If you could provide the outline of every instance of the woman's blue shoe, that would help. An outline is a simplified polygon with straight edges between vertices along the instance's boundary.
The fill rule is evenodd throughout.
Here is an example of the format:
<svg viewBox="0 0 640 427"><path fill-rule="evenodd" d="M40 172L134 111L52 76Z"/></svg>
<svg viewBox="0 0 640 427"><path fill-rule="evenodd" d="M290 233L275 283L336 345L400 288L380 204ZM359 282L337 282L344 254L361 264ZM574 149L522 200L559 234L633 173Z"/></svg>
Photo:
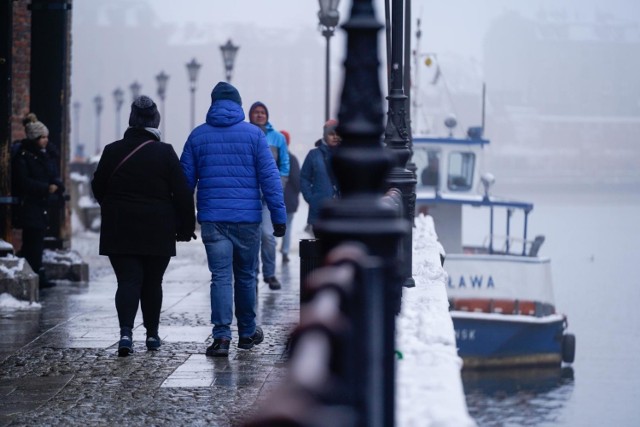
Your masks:
<svg viewBox="0 0 640 427"><path fill-rule="evenodd" d="M133 344L132 339L130 336L124 335L120 337L120 339L118 349L118 356L121 357L125 357L129 355L131 353L133 353Z"/></svg>
<svg viewBox="0 0 640 427"><path fill-rule="evenodd" d="M159 337L157 336L148 336L146 339L146 346L148 351L158 351L161 345L161 341Z"/></svg>

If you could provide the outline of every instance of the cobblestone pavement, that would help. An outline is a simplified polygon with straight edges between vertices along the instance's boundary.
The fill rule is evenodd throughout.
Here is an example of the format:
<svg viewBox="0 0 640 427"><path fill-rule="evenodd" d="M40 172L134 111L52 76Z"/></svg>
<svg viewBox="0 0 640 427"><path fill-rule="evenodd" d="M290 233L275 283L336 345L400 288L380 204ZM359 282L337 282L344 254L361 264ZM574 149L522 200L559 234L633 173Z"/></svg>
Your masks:
<svg viewBox="0 0 640 427"><path fill-rule="evenodd" d="M117 357L118 324L114 303L115 279L106 258L97 256L97 235L85 235L73 241L90 267L91 279L88 284L60 283L54 288L41 291L41 309L0 314L2 333L0 359L0 426L68 425L191 425L236 426L255 410L259 401L286 379L285 352L288 336L299 318L299 260L296 252L287 266L283 268L278 255L277 274L284 286L280 291L271 291L265 283L259 283L258 320L265 332L265 341L251 350L237 350L237 329L233 328L234 335L229 358L208 358L203 354L210 343L209 277L204 250L200 241L179 244L177 257L172 259L165 278L160 333L164 343L159 352L147 352L144 343L144 330L139 312L134 333L134 354L125 358Z"/></svg>

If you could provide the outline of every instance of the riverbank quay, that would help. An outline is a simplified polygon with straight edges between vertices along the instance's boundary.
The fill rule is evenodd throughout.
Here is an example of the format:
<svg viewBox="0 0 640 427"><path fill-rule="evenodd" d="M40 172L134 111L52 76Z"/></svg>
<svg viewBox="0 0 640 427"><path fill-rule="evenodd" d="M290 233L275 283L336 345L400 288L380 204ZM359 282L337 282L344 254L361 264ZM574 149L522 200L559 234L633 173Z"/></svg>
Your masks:
<svg viewBox="0 0 640 427"><path fill-rule="evenodd" d="M125 358L117 357L118 324L114 305L115 279L107 258L97 255L98 234L82 231L73 235L72 246L90 266L89 283L58 282L58 287L42 290L40 306L17 309L0 308L0 324L2 328L2 351L0 355L0 426L35 425L194 425L239 426L247 417L260 411L260 404L288 379L287 341L299 318L299 257L293 252L288 264L281 264L279 256L277 274L283 286L280 291L272 291L260 280L258 295L258 322L266 333L264 342L248 351L237 349L235 334L228 359L208 358L203 354L210 343L209 276L204 249L200 240L178 244L178 256L172 259L164 281L164 298L160 330L163 346L159 352L146 352L141 315L137 317L134 333L134 354ZM418 286L404 291L402 312L397 321L397 349L403 356L397 363L396 408L398 426L474 426L466 410L460 375L461 360L456 355L453 329L446 305L445 274L439 264L439 252L432 221L428 218L417 219L418 231L414 236L414 275ZM303 224L294 223L294 229L301 231L293 237L304 238Z"/></svg>

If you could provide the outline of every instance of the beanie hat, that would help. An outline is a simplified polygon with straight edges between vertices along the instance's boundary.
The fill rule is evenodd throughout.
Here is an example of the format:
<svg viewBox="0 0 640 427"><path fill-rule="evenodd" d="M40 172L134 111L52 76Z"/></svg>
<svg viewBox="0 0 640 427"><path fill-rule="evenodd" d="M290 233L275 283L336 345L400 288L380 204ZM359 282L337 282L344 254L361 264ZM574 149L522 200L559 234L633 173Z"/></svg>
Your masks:
<svg viewBox="0 0 640 427"><path fill-rule="evenodd" d="M323 138L327 139L326 138L329 134L337 132L336 131L336 129L338 125L338 121L334 119L331 119L326 122L325 123L323 127Z"/></svg>
<svg viewBox="0 0 640 427"><path fill-rule="evenodd" d="M211 97L212 103L218 100L230 100L235 102L240 105L242 105L242 101L240 95L238 91L235 87L230 84L226 82L219 82L213 89L211 93Z"/></svg>
<svg viewBox="0 0 640 427"><path fill-rule="evenodd" d="M38 121L36 115L32 113L30 113L24 118L23 123L25 127L25 131L26 135L29 140L36 140L43 136L49 136L49 130L42 122Z"/></svg>
<svg viewBox="0 0 640 427"><path fill-rule="evenodd" d="M253 103L250 108L249 111L249 118L251 118L251 114L255 108L259 107L263 107L265 110L267 118L267 122L269 118L269 112L265 104L259 101L258 101L254 103Z"/></svg>
<svg viewBox="0 0 640 427"><path fill-rule="evenodd" d="M129 126L134 127L141 127L158 128L161 118L156 105L151 98L144 95L141 95L135 99L131 106L131 111L129 119Z"/></svg>
<svg viewBox="0 0 640 427"><path fill-rule="evenodd" d="M285 130L281 130L280 133L282 133L284 136L288 147L290 144L290 136L289 132Z"/></svg>

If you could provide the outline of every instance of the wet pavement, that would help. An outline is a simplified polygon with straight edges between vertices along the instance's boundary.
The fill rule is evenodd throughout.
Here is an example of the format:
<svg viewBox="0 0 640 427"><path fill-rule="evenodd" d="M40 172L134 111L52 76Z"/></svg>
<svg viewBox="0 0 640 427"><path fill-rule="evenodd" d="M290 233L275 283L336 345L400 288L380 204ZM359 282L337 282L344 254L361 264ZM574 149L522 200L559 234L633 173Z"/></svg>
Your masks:
<svg viewBox="0 0 640 427"><path fill-rule="evenodd" d="M291 262L283 267L278 253L277 275L282 283L282 290L272 291L261 280L258 295L258 324L263 325L265 341L251 350L237 350L237 328L232 327L234 338L228 358L207 358L204 353L211 340L209 293L209 277L204 250L200 240L178 244L178 256L172 259L165 277L160 329L163 345L159 352L147 352L144 343L145 334L139 311L134 332L134 354L120 359L116 353L119 328L114 302L116 282L107 258L96 255L98 235L86 232L72 239L72 248L80 253L89 265L91 278L88 283L59 282L57 287L40 291L41 309L0 312L0 426L47 425L205 425L228 426L238 425L257 408L260 401L286 379L286 340L299 319L299 260L297 252L290 255Z"/></svg>

